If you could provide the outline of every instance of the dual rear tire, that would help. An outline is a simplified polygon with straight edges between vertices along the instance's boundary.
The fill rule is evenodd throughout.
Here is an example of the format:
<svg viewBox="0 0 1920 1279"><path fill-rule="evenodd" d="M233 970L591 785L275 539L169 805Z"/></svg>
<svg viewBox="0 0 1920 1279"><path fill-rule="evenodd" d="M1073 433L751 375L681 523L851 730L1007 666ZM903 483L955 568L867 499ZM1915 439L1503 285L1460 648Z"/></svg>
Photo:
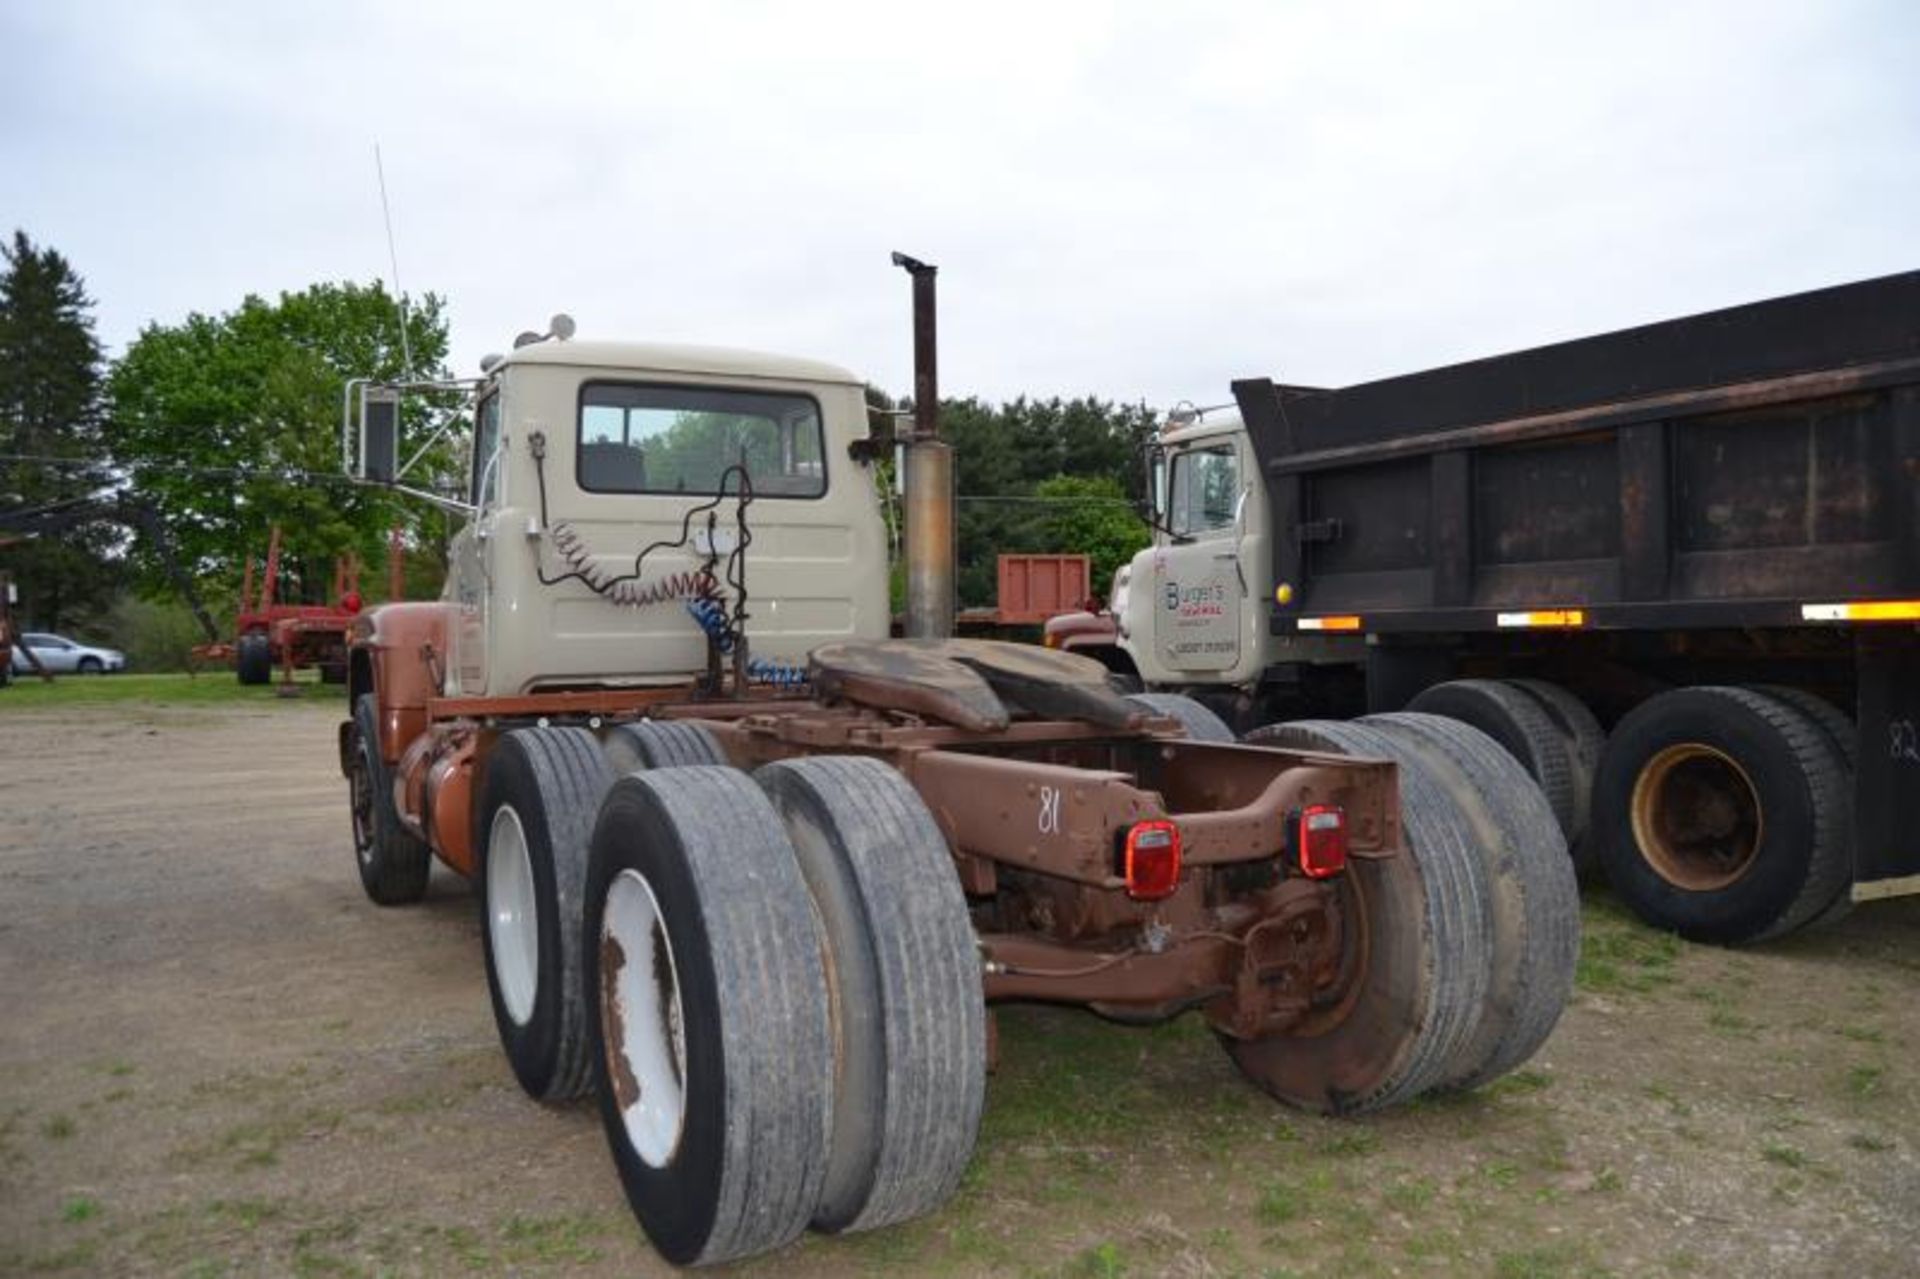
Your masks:
<svg viewBox="0 0 1920 1279"><path fill-rule="evenodd" d="M769 765L753 777L726 767L692 765L633 773L616 784L601 808L586 883L587 997L598 1009L589 1037L603 1123L629 1202L657 1250L677 1265L711 1264L781 1247L808 1228L862 1231L931 1212L952 1195L970 1158L984 1097L985 1015L973 933L943 837L908 782L873 759L818 757Z"/></svg>
<svg viewBox="0 0 1920 1279"><path fill-rule="evenodd" d="M1614 890L1643 918L1698 942L1737 944L1767 940L1845 913L1851 876L1852 726L1824 701L1811 708L1795 690L1706 686L1668 692L1642 703L1615 726L1595 782L1595 810L1605 815L1599 856Z"/></svg>
<svg viewBox="0 0 1920 1279"><path fill-rule="evenodd" d="M1606 736L1589 710L1566 690L1537 680L1465 680L1434 686L1412 701L1413 710L1441 714L1481 728L1525 767L1554 805L1581 873L1601 872L1624 901L1646 921L1694 940L1724 945L1761 941L1838 919L1848 913L1855 730L1846 715L1826 700L1803 689L1781 686L1683 688L1643 701Z"/></svg>
<svg viewBox="0 0 1920 1279"><path fill-rule="evenodd" d="M934 1210L955 1191L971 1154L984 1096L986 1019L973 932L942 834L907 781L874 759L819 757L776 763L751 776L727 766L715 740L697 725L637 724L613 730L604 746L582 728L522 729L506 735L491 756L482 804L484 932L496 1023L520 1084L539 1099L561 1102L594 1086L607 1138L631 1206L657 1249L677 1265L713 1264L776 1248L807 1230L864 1231Z"/></svg>
<svg viewBox="0 0 1920 1279"><path fill-rule="evenodd" d="M1391 760L1399 767L1403 849L1385 858L1349 860L1344 886L1354 926L1349 965L1358 974L1348 999L1291 1033L1227 1045L1237 1064L1253 1081L1288 1103L1328 1113L1370 1112L1429 1092L1473 1089L1529 1059L1552 1030L1571 992L1579 929L1577 893L1563 838L1543 797L1517 762L1472 726L1432 715L1401 713L1350 723L1309 721L1254 730L1248 742Z"/></svg>

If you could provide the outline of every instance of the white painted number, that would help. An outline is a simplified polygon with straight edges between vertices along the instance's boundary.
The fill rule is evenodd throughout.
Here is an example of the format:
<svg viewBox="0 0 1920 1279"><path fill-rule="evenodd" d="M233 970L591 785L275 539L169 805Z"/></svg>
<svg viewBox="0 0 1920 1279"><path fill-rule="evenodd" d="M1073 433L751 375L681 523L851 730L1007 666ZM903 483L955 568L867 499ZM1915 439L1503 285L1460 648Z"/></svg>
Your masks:
<svg viewBox="0 0 1920 1279"><path fill-rule="evenodd" d="M1060 813L1061 791L1056 788L1043 786L1040 790L1040 804L1038 814L1038 829L1041 834L1058 834L1060 827Z"/></svg>
<svg viewBox="0 0 1920 1279"><path fill-rule="evenodd" d="M1900 720L1890 723L1890 756L1896 761L1914 763L1920 763L1920 731L1913 720Z"/></svg>

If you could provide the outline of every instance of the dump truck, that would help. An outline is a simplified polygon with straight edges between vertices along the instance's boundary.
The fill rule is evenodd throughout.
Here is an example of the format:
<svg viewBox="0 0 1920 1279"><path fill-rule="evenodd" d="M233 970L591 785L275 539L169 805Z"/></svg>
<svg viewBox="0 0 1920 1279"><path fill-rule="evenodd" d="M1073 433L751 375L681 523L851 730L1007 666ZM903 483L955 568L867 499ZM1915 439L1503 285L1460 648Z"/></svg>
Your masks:
<svg viewBox="0 0 1920 1279"><path fill-rule="evenodd" d="M1233 403L1171 415L1151 450L1156 541L1119 572L1110 613L1062 616L1048 626L1047 644L1095 659L1147 689L1196 697L1242 732L1303 715L1338 719L1410 709L1476 724L1521 760L1549 798L1580 867L1599 872L1649 922L1704 942L1754 942L1842 916L1854 902L1920 890L1920 272L1835 287L1330 391L1257 378L1232 383Z"/></svg>
<svg viewBox="0 0 1920 1279"><path fill-rule="evenodd" d="M355 619L347 662L352 713L338 735L360 883L372 902L396 907L422 898L435 859L474 885L493 1020L517 1082L541 1102L593 1095L626 1198L656 1250L678 1265L717 1263L781 1247L803 1232L878 1229L935 1211L955 1190L972 1154L992 1051L991 1003L1021 999L1075 1005L1128 1023L1201 1016L1250 1082L1287 1104L1349 1116L1489 1082L1527 1060L1551 1031L1570 992L1578 939L1577 897L1565 846L1545 800L1523 769L1478 730L1432 715L1296 724L1261 746L1237 743L1205 709L1178 696L1123 697L1098 662L1033 646L948 638L954 602L950 454L936 433L932 267L896 258L914 274L917 412L906 447L909 637L889 639L887 541L870 465L892 446L872 437L860 378L815 360L706 348L573 340L570 320L532 334L470 385L471 469L442 599L377 606ZM343 454L377 482L404 484L388 407L407 387L365 385L343 424Z"/></svg>

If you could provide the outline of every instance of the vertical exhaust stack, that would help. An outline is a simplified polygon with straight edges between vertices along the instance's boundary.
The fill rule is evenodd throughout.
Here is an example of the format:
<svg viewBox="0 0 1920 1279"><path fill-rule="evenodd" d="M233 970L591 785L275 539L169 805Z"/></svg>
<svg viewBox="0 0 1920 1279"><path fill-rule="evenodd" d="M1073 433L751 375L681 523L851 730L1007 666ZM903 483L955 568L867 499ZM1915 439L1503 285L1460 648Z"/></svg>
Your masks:
<svg viewBox="0 0 1920 1279"><path fill-rule="evenodd" d="M895 251L891 260L912 276L914 333L914 429L905 450L905 492L907 580L906 633L909 638L946 638L953 634L956 604L956 576L953 454L950 446L938 438L938 400L935 280L938 268Z"/></svg>

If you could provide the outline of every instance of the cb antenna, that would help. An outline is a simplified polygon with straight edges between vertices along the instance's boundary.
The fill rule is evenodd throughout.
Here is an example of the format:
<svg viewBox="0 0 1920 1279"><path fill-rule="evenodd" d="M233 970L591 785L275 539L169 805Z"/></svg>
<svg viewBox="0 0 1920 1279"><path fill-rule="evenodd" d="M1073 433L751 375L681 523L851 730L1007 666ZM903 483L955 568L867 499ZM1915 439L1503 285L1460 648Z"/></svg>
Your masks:
<svg viewBox="0 0 1920 1279"><path fill-rule="evenodd" d="M390 274L399 315L404 372L407 377L412 377L413 367L411 356L406 296L401 288L390 208L380 148L376 141L374 148L383 215L390 259Z"/></svg>

